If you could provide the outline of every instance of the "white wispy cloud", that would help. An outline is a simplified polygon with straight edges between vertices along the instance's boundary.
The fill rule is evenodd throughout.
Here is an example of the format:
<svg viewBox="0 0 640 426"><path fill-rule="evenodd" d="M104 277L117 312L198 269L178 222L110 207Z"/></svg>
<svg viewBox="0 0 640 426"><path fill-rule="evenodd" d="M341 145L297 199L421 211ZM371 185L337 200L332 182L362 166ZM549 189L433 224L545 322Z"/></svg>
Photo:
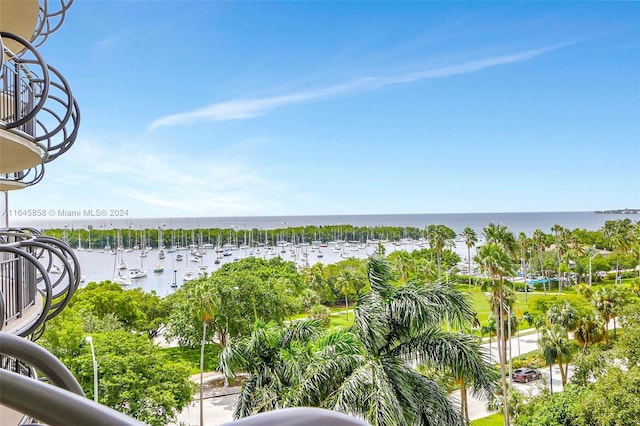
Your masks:
<svg viewBox="0 0 640 426"><path fill-rule="evenodd" d="M107 51L115 49L126 39L129 33L128 29L117 33L112 34L105 38L97 42L93 46L93 50L94 54L101 54Z"/></svg>
<svg viewBox="0 0 640 426"><path fill-rule="evenodd" d="M188 215L253 215L257 208L274 209L275 205L268 194L287 193L286 189L259 174L254 168L244 165L240 159L227 163L222 160L197 161L190 157L183 157L151 147L141 141L114 146L84 139L68 157L64 175L59 176L60 189L64 182L74 182L78 177L91 176L91 183L81 196L76 185L68 185L68 192L79 195L84 208L105 206L116 208L138 208L146 212L151 212Z"/></svg>
<svg viewBox="0 0 640 426"><path fill-rule="evenodd" d="M410 83L428 79L446 77L474 72L489 68L528 60L565 46L571 43L565 43L556 45L507 55L497 56L450 66L436 68L393 76L377 77L361 77L345 83L322 88L263 98L247 99L240 99L216 103L205 107L181 113L165 116L155 120L149 125L150 130L165 126L187 125L205 121L222 121L246 119L263 115L277 108L289 105L312 102L342 96L380 89L381 87Z"/></svg>

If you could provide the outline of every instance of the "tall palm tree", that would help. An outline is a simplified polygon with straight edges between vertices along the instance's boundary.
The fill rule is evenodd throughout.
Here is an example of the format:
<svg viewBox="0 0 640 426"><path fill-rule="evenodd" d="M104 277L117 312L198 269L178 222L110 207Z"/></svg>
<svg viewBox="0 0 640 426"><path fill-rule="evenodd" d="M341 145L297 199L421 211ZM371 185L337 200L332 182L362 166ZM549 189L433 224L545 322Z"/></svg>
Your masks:
<svg viewBox="0 0 640 426"><path fill-rule="evenodd" d="M625 303L624 295L615 287L603 287L594 293L592 301L596 309L602 317L605 322L605 342L608 343L609 322L613 319L614 325L614 339L616 336L616 322L615 320Z"/></svg>
<svg viewBox="0 0 640 426"><path fill-rule="evenodd" d="M507 386L505 374L506 354L506 341L507 337L504 332L505 310L505 302L510 294L510 285L505 282L504 278L513 274L514 264L512 259L501 245L495 242L490 242L480 248L474 260L479 265L480 269L488 275L491 279L491 294L493 314L498 321L497 334L498 349L501 373L501 378L503 402L503 410L505 425L509 425L509 417L507 399Z"/></svg>
<svg viewBox="0 0 640 426"><path fill-rule="evenodd" d="M616 284L620 278L621 283L620 262L619 260L620 254L626 254L630 249L632 245L632 224L630 219L623 219L625 220L607 221L606 220L603 231L605 239L610 248L616 253Z"/></svg>
<svg viewBox="0 0 640 426"><path fill-rule="evenodd" d="M531 248L533 244L533 240L527 237L524 232L520 232L518 236L517 242L519 249L519 257L521 264L521 269L522 275L524 282L525 298L525 302L529 301L528 300L528 292L527 271L528 267L527 265L529 260Z"/></svg>
<svg viewBox="0 0 640 426"><path fill-rule="evenodd" d="M461 235L463 238L468 251L468 274L469 292L471 289L471 258L470 254L471 250L476 244L478 241L477 232L470 227L466 227L463 231Z"/></svg>
<svg viewBox="0 0 640 426"><path fill-rule="evenodd" d="M204 355L205 345L208 340L207 335L207 325L214 316L218 308L219 302L214 294L210 292L200 281L187 290L191 293L189 299L194 301L193 308L193 313L198 321L202 322L202 335L200 353L200 384L199 388L200 406L200 426L204 426L203 401L203 389Z"/></svg>
<svg viewBox="0 0 640 426"><path fill-rule="evenodd" d="M551 229L554 233L556 253L557 255L557 262L558 294L561 296L563 284L568 267L565 263L566 259L565 257L568 250L569 231L558 224L555 224Z"/></svg>
<svg viewBox="0 0 640 426"><path fill-rule="evenodd" d="M446 319L459 326L470 323L474 313L466 296L443 284L423 285L412 283L399 287L391 286L389 264L383 259L374 256L369 262L369 277L371 291L361 297L355 310L355 322L349 329L335 329L307 341L282 339L287 331L281 331L265 345L252 344L248 338L233 344L221 354L220 364L227 375L237 368L246 368L251 375L242 388L234 416L239 417L274 408L292 406L315 406L336 410L365 419L372 425L414 424L419 425L462 425L466 422L449 400L446 391L429 378L421 375L407 365L425 362L437 368L447 369L465 380L476 395L492 393L496 376L475 339L469 335L444 332L441 327Z"/></svg>
<svg viewBox="0 0 640 426"><path fill-rule="evenodd" d="M638 258L638 276L640 279L640 221L637 221L633 227L632 232L632 239L637 252Z"/></svg>
<svg viewBox="0 0 640 426"><path fill-rule="evenodd" d="M444 250L452 246L455 239L455 231L444 225L429 225L427 229L427 236L430 247L436 251L438 270L438 279L441 279L442 265L442 255Z"/></svg>
<svg viewBox="0 0 640 426"><path fill-rule="evenodd" d="M489 225L482 230L487 243L494 243L502 246L506 253L515 254L517 250L517 246L514 234L510 231L509 231L507 226L500 224L489 223Z"/></svg>
<svg viewBox="0 0 640 426"><path fill-rule="evenodd" d="M558 362L561 375L562 384L565 385L567 380L568 366L572 356L572 351L567 332L563 327L555 324L550 325L552 326L544 327L541 331L541 336L539 342L539 347L540 355L544 358L550 352L552 358Z"/></svg>
<svg viewBox="0 0 640 426"><path fill-rule="evenodd" d="M544 293L546 296L547 289L546 284L547 274L546 274L543 262L543 253L546 249L545 233L540 229L536 229L532 235L533 243L537 253L539 263L540 271L544 275L543 286Z"/></svg>

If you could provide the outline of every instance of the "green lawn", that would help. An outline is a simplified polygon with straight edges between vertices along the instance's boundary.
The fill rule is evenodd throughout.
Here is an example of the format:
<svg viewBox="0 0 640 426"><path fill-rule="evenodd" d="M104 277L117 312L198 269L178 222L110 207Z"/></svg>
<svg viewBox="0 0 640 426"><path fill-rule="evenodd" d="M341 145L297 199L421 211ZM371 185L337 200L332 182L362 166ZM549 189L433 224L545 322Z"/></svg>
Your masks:
<svg viewBox="0 0 640 426"><path fill-rule="evenodd" d="M577 305L588 303L582 296L573 292L565 293L564 290L562 296L558 296L556 289L552 291L548 291L546 296L541 292L529 293L527 296L527 301L525 301L525 294L521 292L516 293L516 303L514 309L517 317L521 317L524 312L535 312L536 300L547 300L549 305L560 299L566 299ZM478 318L481 324L485 325L490 317L491 311L490 304L486 292L479 287L471 287L471 293L472 303L474 308L478 314ZM469 292L469 287L464 284L458 284L454 287L461 292ZM525 329L530 328L529 324L525 321L520 324L519 329Z"/></svg>
<svg viewBox="0 0 640 426"><path fill-rule="evenodd" d="M352 308L349 309L348 315L347 316L346 311L343 307L339 309L335 310L332 309L332 313L330 319L330 327L348 327L353 325L354 319L354 312Z"/></svg>
<svg viewBox="0 0 640 426"><path fill-rule="evenodd" d="M498 413L492 415L469 422L471 426L504 426L504 418L502 414L496 414Z"/></svg>
<svg viewBox="0 0 640 426"><path fill-rule="evenodd" d="M173 347L169 348L162 348L163 352L172 360L181 362L189 366L190 370L190 375L198 374L200 370L199 368L200 356L200 347L190 348ZM220 351L220 346L216 344L205 345L204 371L215 371L218 365L218 355Z"/></svg>

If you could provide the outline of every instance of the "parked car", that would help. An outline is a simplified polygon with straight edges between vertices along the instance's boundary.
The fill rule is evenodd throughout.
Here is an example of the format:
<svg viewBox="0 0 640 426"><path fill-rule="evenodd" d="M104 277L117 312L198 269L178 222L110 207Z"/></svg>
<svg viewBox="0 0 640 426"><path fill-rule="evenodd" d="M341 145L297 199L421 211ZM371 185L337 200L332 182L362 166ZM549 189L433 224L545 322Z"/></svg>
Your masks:
<svg viewBox="0 0 640 426"><path fill-rule="evenodd" d="M515 382L522 382L526 383L530 381L540 379L542 376L542 374L536 370L529 368L519 368L512 372L512 380Z"/></svg>

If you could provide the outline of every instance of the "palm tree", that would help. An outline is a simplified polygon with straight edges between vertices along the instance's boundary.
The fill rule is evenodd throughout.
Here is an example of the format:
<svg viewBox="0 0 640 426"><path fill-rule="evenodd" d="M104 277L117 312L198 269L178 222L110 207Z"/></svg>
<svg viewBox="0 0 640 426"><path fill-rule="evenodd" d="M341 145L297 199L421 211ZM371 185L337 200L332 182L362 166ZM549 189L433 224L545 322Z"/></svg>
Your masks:
<svg viewBox="0 0 640 426"><path fill-rule="evenodd" d="M583 353L586 352L587 347L589 344L598 342L602 340L604 334L602 321L594 314L584 314L578 318L574 333L574 337L577 342L583 344Z"/></svg>
<svg viewBox="0 0 640 426"><path fill-rule="evenodd" d="M487 243L494 243L502 246L506 252L511 254L515 254L517 246L515 238L512 232L509 231L507 226L500 224L489 223L489 225L483 229L483 233L485 237Z"/></svg>
<svg viewBox="0 0 640 426"><path fill-rule="evenodd" d="M565 263L565 258L568 248L569 231L556 223L551 229L555 236L555 243L557 256L558 274L557 273L559 294L560 296L562 293L562 288L566 273L568 271L568 267Z"/></svg>
<svg viewBox="0 0 640 426"><path fill-rule="evenodd" d="M481 270L487 274L492 280L491 287L491 294L493 313L499 324L497 328L499 358L501 371L502 393L504 399L503 410L505 425L509 425L509 415L507 407L507 385L505 376L506 350L506 337L504 332L505 304L511 294L511 283L507 284L504 279L505 276L513 275L514 266L513 261L502 246L494 242L490 242L480 248L474 260L479 265Z"/></svg>
<svg viewBox="0 0 640 426"><path fill-rule="evenodd" d="M625 254L630 250L632 243L632 224L630 219L623 219L625 220L610 221L606 221L604 227L604 236L609 248L613 250L616 254L616 284L619 278L621 283L620 267L620 262L619 260L620 254Z"/></svg>
<svg viewBox="0 0 640 426"><path fill-rule="evenodd" d="M321 332L321 326L317 320L311 319L291 323L287 328L272 323L268 324L258 320L249 336L233 339L221 352L219 356L219 367L228 379L235 378L235 371L240 370L249 374L249 378L241 387L233 413L234 419L249 416L255 413L281 408L288 389L302 374L302 366L309 356L300 351L295 351L300 345L310 341L319 336ZM289 353L288 357L282 355ZM345 344L346 340L340 341Z"/></svg>
<svg viewBox="0 0 640 426"><path fill-rule="evenodd" d="M392 253L393 257L393 262L395 267L399 272L401 276L402 283L405 285L409 278L409 272L415 269L414 260L409 252L403 250Z"/></svg>
<svg viewBox="0 0 640 426"><path fill-rule="evenodd" d="M605 322L605 342L608 343L609 322L613 319L614 323L614 339L616 336L616 320L615 320L625 303L624 295L615 287L604 287L595 292L592 300L595 307L602 317Z"/></svg>
<svg viewBox="0 0 640 426"><path fill-rule="evenodd" d="M577 328L579 318L577 309L568 301L564 300L553 305L548 309L546 314L549 322L551 324L559 325L568 331L573 331Z"/></svg>
<svg viewBox="0 0 640 426"><path fill-rule="evenodd" d="M193 313L198 320L202 322L202 336L200 352L200 395L200 426L204 426L203 403L203 386L204 358L204 351L207 340L207 324L213 317L217 311L217 307L219 303L215 295L208 291L206 287L199 282L187 290L191 292L189 299L194 301L193 309Z"/></svg>
<svg viewBox="0 0 640 426"><path fill-rule="evenodd" d="M537 228L532 235L533 243L537 253L539 263L540 271L543 275L545 279L543 282L543 286L544 294L546 295L547 288L546 285L546 280L547 276L545 272L543 261L543 257L542 253L545 251L546 247L545 236L544 232Z"/></svg>
<svg viewBox="0 0 640 426"><path fill-rule="evenodd" d="M372 425L414 424L419 425L462 425L466 422L449 401L447 392L431 379L421 375L406 364L427 363L435 368L450 370L457 377L462 377L476 395L492 393L496 376L479 347L477 340L470 335L444 332L442 326L447 319L459 327L469 323L474 314L466 296L444 284L421 285L412 282L398 288L390 284L391 275L387 261L373 256L369 261L369 279L372 290L361 297L355 310L355 322L349 329L334 329L321 336L306 341L282 339L289 331L280 331L265 344L251 344L249 337L231 345L221 355L221 365L226 374L231 374L236 367L246 369L251 375L242 388L234 416L239 417L274 408L292 406L316 406L335 410L365 419Z"/></svg>
<svg viewBox="0 0 640 426"><path fill-rule="evenodd" d="M442 254L445 249L452 246L456 234L452 229L444 225L428 225L427 231L429 246L436 251L438 270L438 279L441 279L442 263Z"/></svg>
<svg viewBox="0 0 640 426"><path fill-rule="evenodd" d="M521 263L521 267L522 275L524 282L525 298L525 302L529 301L528 300L527 264L529 259L530 253L530 249L533 243L533 241L529 238L528 238L524 232L520 232L517 241L519 249L519 258Z"/></svg>
<svg viewBox="0 0 640 426"><path fill-rule="evenodd" d="M544 358L549 352L552 358L558 362L561 375L562 384L565 385L567 380L568 366L572 356L572 352L567 332L562 326L553 324L549 327L544 327L541 331L541 336L539 342L539 347L540 355Z"/></svg>
<svg viewBox="0 0 640 426"><path fill-rule="evenodd" d="M640 221L637 221L632 230L632 238L637 252L638 258L638 278L640 278Z"/></svg>
<svg viewBox="0 0 640 426"><path fill-rule="evenodd" d="M470 254L471 248L473 248L478 241L477 232L470 227L466 227L463 231L461 235L468 250L468 275L469 291L471 291L471 259Z"/></svg>

